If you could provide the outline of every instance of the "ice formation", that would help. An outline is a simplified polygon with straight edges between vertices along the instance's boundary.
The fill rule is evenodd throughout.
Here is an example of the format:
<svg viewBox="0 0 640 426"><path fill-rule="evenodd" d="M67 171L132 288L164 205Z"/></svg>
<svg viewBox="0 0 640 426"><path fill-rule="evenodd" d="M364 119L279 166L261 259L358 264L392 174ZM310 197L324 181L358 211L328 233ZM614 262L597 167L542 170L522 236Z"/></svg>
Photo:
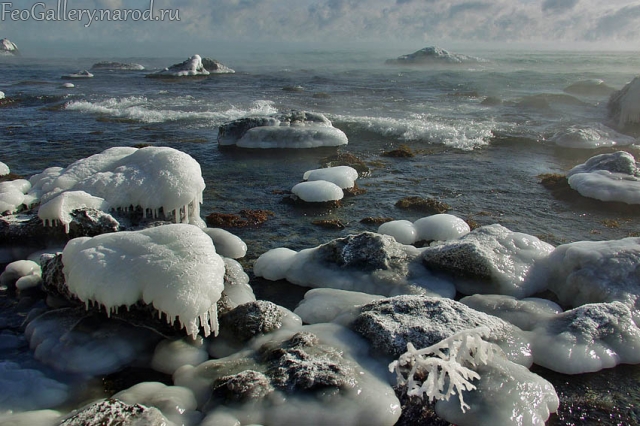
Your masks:
<svg viewBox="0 0 640 426"><path fill-rule="evenodd" d="M640 262L640 238L626 238L621 240L601 241L595 242L583 241L561 245L554 250L549 257L538 263L532 271L531 279L546 284L551 291L556 294L561 304L575 307L586 304L619 301L624 303L631 308L634 318L640 322L640 278L637 273L637 266Z"/></svg>
<svg viewBox="0 0 640 426"><path fill-rule="evenodd" d="M317 288L312 289L305 293L304 299L300 302L294 311L294 313L300 316L304 323L309 324L335 322L345 325L352 322L355 311L358 306L367 304L383 298L383 296L364 293L328 288Z"/></svg>
<svg viewBox="0 0 640 426"><path fill-rule="evenodd" d="M18 290L26 290L26 289L38 286L42 281L42 271L39 264L30 260L18 260L7 265L4 271L0 276L0 288L15 285Z"/></svg>
<svg viewBox="0 0 640 426"><path fill-rule="evenodd" d="M22 178L10 181L0 182L0 214L5 212L14 213L24 206L29 207L34 201L34 197L27 195L27 193L31 187L30 182Z"/></svg>
<svg viewBox="0 0 640 426"><path fill-rule="evenodd" d="M318 180L314 181L302 182L293 187L291 192L305 202L324 202L337 201L341 200L344 196L342 189L336 184L322 180Z"/></svg>
<svg viewBox="0 0 640 426"><path fill-rule="evenodd" d="M451 53L439 47L431 46L422 49L410 54L403 55L395 59L386 60L387 64L413 65L432 64L456 64L485 62L489 61L480 58L459 54Z"/></svg>
<svg viewBox="0 0 640 426"><path fill-rule="evenodd" d="M197 404L193 392L189 389L178 386L168 386L159 382L142 382L115 394L112 398L119 400L131 405L139 404L148 407L154 407L161 411L165 418L176 425L193 425L198 424L202 417L202 414L196 410Z"/></svg>
<svg viewBox="0 0 640 426"><path fill-rule="evenodd" d="M207 414L202 424L266 424L283 425L304 423L321 426L350 425L390 426L396 423L401 413L400 404L380 364L370 358L368 345L360 336L337 324L317 324L293 329L280 330L252 340L246 350L225 358L210 360L196 367L186 366L177 370L173 377L175 385L189 387L194 392L199 407ZM222 418L233 423L221 423Z"/></svg>
<svg viewBox="0 0 640 426"><path fill-rule="evenodd" d="M634 156L622 150L611 154L602 154L592 157L588 161L573 168L567 174L569 185L583 196L604 201L615 201L630 204L640 204L640 179Z"/></svg>
<svg viewBox="0 0 640 426"><path fill-rule="evenodd" d="M336 184L342 189L354 188L355 184L355 181L358 177L358 172L354 168L347 166L337 166L306 171L302 180L311 181L324 180Z"/></svg>
<svg viewBox="0 0 640 426"><path fill-rule="evenodd" d="M0 100L5 99L5 95L4 92L0 91ZM5 164L1 163L0 164L4 165Z"/></svg>
<svg viewBox="0 0 640 426"><path fill-rule="evenodd" d="M396 373L398 385L407 386L407 395L412 396L417 396L421 398L425 395L428 401L441 400L449 400L452 395L459 394L460 408L463 413L470 408L464 401L461 391L477 389L470 381L481 378L472 368L476 367L481 364L487 364L493 357L494 353L498 348L483 340L490 335L490 330L486 326L473 329L461 331L431 346L418 350L409 342L407 346L407 351L389 365L389 370ZM408 368L409 372L405 375L403 370ZM447 385L446 391L443 389Z"/></svg>
<svg viewBox="0 0 640 426"><path fill-rule="evenodd" d="M438 214L422 218L412 223L406 220L397 220L388 222L379 226L378 233L389 235L393 236L397 241L406 244L413 244L419 241L445 241L459 238L469 233L470 229L469 225L463 220L453 215L447 214Z"/></svg>
<svg viewBox="0 0 640 426"><path fill-rule="evenodd" d="M224 288L225 267L222 259L216 252L211 238L198 227L185 224L174 224L138 231L130 231L73 239L66 246L63 252L64 275L69 290L87 304L94 302L104 306L108 312L135 304L140 301L154 306L160 313L164 313L170 325L177 319L190 336L196 336L202 326L205 336L218 333L217 310L216 304Z"/></svg>
<svg viewBox="0 0 640 426"><path fill-rule="evenodd" d="M608 107L614 118L617 118L619 128L629 124L636 124L640 123L640 77L636 77L629 83L623 87L620 91L613 93L609 101Z"/></svg>
<svg viewBox="0 0 640 426"><path fill-rule="evenodd" d="M175 64L158 72L146 75L149 77L176 77L199 76L205 76L211 74L205 68L202 63L202 58L197 54L179 64Z"/></svg>
<svg viewBox="0 0 640 426"><path fill-rule="evenodd" d="M151 368L157 371L167 374L172 374L179 368L185 365L196 366L206 361L209 357L204 340L200 335L193 338L190 337L178 339L166 340L161 341L156 347L151 362Z"/></svg>
<svg viewBox="0 0 640 426"><path fill-rule="evenodd" d="M537 323L530 334L534 359L534 363L564 374L578 374L598 371L605 368L612 368L621 363L636 364L640 363L640 331L633 319L629 307L621 302L589 304L550 317Z"/></svg>
<svg viewBox="0 0 640 426"><path fill-rule="evenodd" d="M235 260L228 258L224 258L225 269L224 288L221 301L228 309L232 309L237 306L246 303L257 300L252 288L249 284L250 278L244 271L243 267Z"/></svg>
<svg viewBox="0 0 640 426"><path fill-rule="evenodd" d="M200 206L205 185L198 162L187 154L168 147L147 147L138 149L131 147L115 147L77 161L65 168L49 168L30 179L32 189L29 194L41 198L41 202L45 203L62 193L68 191L84 191L92 196L103 198L111 208L127 210L132 207L141 206L145 215L149 209L156 218L161 208L166 217L172 215L175 221L201 225Z"/></svg>
<svg viewBox="0 0 640 426"><path fill-rule="evenodd" d="M637 143L636 139L630 136L624 135L600 123L595 123L587 126L580 126L574 125L567 128L554 134L550 140L559 146L569 148L588 149L592 149L604 147L633 145Z"/></svg>
<svg viewBox="0 0 640 426"><path fill-rule="evenodd" d="M0 176L4 176L9 174L10 173L10 169L9 168L5 163L1 162L0 163ZM0 98L1 100L4 96L4 95L1 91L0 93Z"/></svg>
<svg viewBox="0 0 640 426"><path fill-rule="evenodd" d="M226 123L219 127L218 134L218 145L223 146L235 145L244 148L261 148L265 149L280 148L289 148L293 149L327 147L346 145L348 141L347 136L340 130L332 126L331 121L321 114L302 111L292 111L288 113L243 118Z"/></svg>
<svg viewBox="0 0 640 426"><path fill-rule="evenodd" d="M37 410L32 411L13 413L9 412L5 413L0 413L0 425L5 426L57 426L62 415L61 412L53 410Z"/></svg>
<svg viewBox="0 0 640 426"><path fill-rule="evenodd" d="M16 363L4 360L0 360L0 388L3 392L0 395L0 414L9 410L16 411L22 411L37 410L55 407L63 403L67 400L69 392L68 386L45 376L45 374L37 370L25 368Z"/></svg>
<svg viewBox="0 0 640 426"><path fill-rule="evenodd" d="M333 288L389 296L401 294L414 294L437 295L444 297L454 297L456 288L449 281L436 277L421 265L419 258L420 250L412 246L397 243L392 237L374 233L365 232L360 234L338 239L322 245L297 252L283 248L270 250L259 257L253 270L256 275L272 280L285 279L293 284L315 288Z"/></svg>
<svg viewBox="0 0 640 426"><path fill-rule="evenodd" d="M0 56L10 56L19 54L19 50L16 44L12 42L8 39L4 38L0 40Z"/></svg>
<svg viewBox="0 0 640 426"><path fill-rule="evenodd" d="M469 295L478 293L483 294L504 294L520 298L529 296L545 289L545 282L528 280L529 271L535 262L546 257L555 248L533 236L517 232L513 232L503 226L496 224L478 228L458 239L434 244L422 252L424 264L431 270L444 272L455 277L454 283L459 292Z"/></svg>
<svg viewBox="0 0 640 426"><path fill-rule="evenodd" d="M518 327L523 330L530 330L538 323L543 320L554 316L562 312L562 308L556 303L546 299L534 298L516 299L515 297L503 295L483 295L478 294L470 296L464 297L460 301L471 308L500 318Z"/></svg>
<svg viewBox="0 0 640 426"><path fill-rule="evenodd" d="M234 259L238 259L244 257L247 251L247 246L245 242L235 235L223 229L217 228L206 228L202 230L210 236L215 246L217 253L222 256Z"/></svg>
<svg viewBox="0 0 640 426"><path fill-rule="evenodd" d="M38 210L38 217L42 220L44 225L54 226L55 224L60 223L64 226L66 233L69 233L69 224L73 219L71 214L74 210L82 208L91 208L107 212L110 208L109 204L103 199L99 197L95 197L83 191L67 191L61 193L40 206Z"/></svg>
<svg viewBox="0 0 640 426"><path fill-rule="evenodd" d="M62 76L63 79L83 79L92 78L95 76L87 70L83 70L76 73L69 74L65 75Z"/></svg>

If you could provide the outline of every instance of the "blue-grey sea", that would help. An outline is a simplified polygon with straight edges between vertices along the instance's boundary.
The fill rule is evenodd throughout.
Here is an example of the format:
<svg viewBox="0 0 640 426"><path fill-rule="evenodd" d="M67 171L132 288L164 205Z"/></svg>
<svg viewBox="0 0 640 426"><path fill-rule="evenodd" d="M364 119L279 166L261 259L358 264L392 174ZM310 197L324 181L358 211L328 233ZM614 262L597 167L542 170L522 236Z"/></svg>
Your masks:
<svg viewBox="0 0 640 426"><path fill-rule="evenodd" d="M13 172L26 178L52 166L64 166L110 147L146 144L172 147L187 153L200 163L206 186L201 213L237 213L243 209L266 209L276 214L261 226L231 230L245 241L249 250L243 264L249 273L252 261L271 248L286 247L299 251L344 236L377 227L359 222L365 217L387 217L415 221L425 214L397 209L394 203L407 196L433 198L448 204L453 214L481 225L500 223L513 231L535 235L555 245L576 241L617 239L640 233L640 210L620 212L604 204L557 198L540 183L540 174L563 173L597 154L623 148L635 155L639 152L634 146L591 149L565 148L554 143L554 135L572 126L608 125L607 95L570 94L563 90L576 82L597 79L618 90L640 73L640 56L635 52L603 52L480 50L455 52L483 58L483 62L421 66L389 65L385 61L416 49L394 49L245 51L227 53L184 51L184 57L148 58L70 58L0 57L0 91L15 102L0 107L0 158ZM349 143L338 151L354 155L368 165L370 171L356 182L366 193L345 199L338 209L306 209L283 202L283 194L301 180L305 171L321 167L321 161L337 149L263 150L220 150L216 142L220 124L250 115L284 112L294 109L323 113L348 136ZM198 78L168 80L144 76L194 55L215 58L237 72ZM102 60L139 63L147 68L143 71L92 71L94 78L71 81L76 87L64 89L61 76L85 69ZM617 407L640 403L613 382L601 384L594 401L620 391L625 396ZM416 155L409 158L394 158L381 155L404 145ZM313 224L316 219L338 219L345 229L325 229ZM621 375L640 377L635 368ZM601 421L617 424L614 419L604 417ZM487 105L486 98L498 100Z"/></svg>

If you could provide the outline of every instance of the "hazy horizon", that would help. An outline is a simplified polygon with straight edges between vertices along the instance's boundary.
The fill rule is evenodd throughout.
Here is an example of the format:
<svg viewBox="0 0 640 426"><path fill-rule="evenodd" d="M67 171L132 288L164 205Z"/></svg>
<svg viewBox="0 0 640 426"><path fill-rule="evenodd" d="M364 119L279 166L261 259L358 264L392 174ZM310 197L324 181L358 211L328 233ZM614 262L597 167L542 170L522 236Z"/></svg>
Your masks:
<svg viewBox="0 0 640 426"><path fill-rule="evenodd" d="M439 46L449 50L500 49L559 50L638 50L640 46L640 1L610 0L606 5L594 0L397 0L389 2L381 0L359 1L351 0L217 0L170 1L166 0L35 0L31 2L0 1L0 38L9 38L28 57L181 57L201 52L215 54L245 49L249 52L262 50L333 49L381 48L403 54L428 46Z"/></svg>

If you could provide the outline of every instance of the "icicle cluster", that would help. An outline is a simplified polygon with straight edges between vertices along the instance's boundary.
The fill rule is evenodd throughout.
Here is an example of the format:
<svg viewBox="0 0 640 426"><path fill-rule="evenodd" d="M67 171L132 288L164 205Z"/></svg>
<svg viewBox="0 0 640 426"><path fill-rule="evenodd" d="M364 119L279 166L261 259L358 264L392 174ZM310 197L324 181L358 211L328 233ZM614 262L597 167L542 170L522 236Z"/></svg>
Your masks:
<svg viewBox="0 0 640 426"><path fill-rule="evenodd" d="M472 368L482 364L487 364L494 355L494 346L484 341L482 337L488 337L490 330L486 327L479 327L474 329L464 330L453 335L432 346L418 350L409 342L406 352L389 365L389 370L397 373L397 384L406 386L408 395L423 398L423 394L427 396L429 401L440 400L448 400L452 395L459 394L460 406L463 413L470 407L464 402L462 391L477 389L470 381L481 378ZM409 370L406 378L403 372Z"/></svg>

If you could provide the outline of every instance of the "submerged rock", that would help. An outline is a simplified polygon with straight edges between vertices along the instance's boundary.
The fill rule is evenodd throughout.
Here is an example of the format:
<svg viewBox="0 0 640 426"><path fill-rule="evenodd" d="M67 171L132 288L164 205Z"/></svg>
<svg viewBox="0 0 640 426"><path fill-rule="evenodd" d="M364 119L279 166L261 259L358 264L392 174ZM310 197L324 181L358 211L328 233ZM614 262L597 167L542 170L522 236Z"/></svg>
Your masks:
<svg viewBox="0 0 640 426"><path fill-rule="evenodd" d="M450 208L449 204L430 198L424 198L416 196L411 196L402 199L396 202L395 206L400 209L416 211L427 214L439 214L446 213Z"/></svg>
<svg viewBox="0 0 640 426"><path fill-rule="evenodd" d="M563 89L564 92L577 95L590 96L608 96L617 90L605 84L603 80L597 79L591 79L589 80L585 80L579 81L570 85Z"/></svg>
<svg viewBox="0 0 640 426"><path fill-rule="evenodd" d="M449 52L439 47L431 46L422 49L410 54L403 55L395 59L390 59L385 62L388 64L410 65L441 64L455 64L488 62L487 60L476 57L452 53Z"/></svg>

